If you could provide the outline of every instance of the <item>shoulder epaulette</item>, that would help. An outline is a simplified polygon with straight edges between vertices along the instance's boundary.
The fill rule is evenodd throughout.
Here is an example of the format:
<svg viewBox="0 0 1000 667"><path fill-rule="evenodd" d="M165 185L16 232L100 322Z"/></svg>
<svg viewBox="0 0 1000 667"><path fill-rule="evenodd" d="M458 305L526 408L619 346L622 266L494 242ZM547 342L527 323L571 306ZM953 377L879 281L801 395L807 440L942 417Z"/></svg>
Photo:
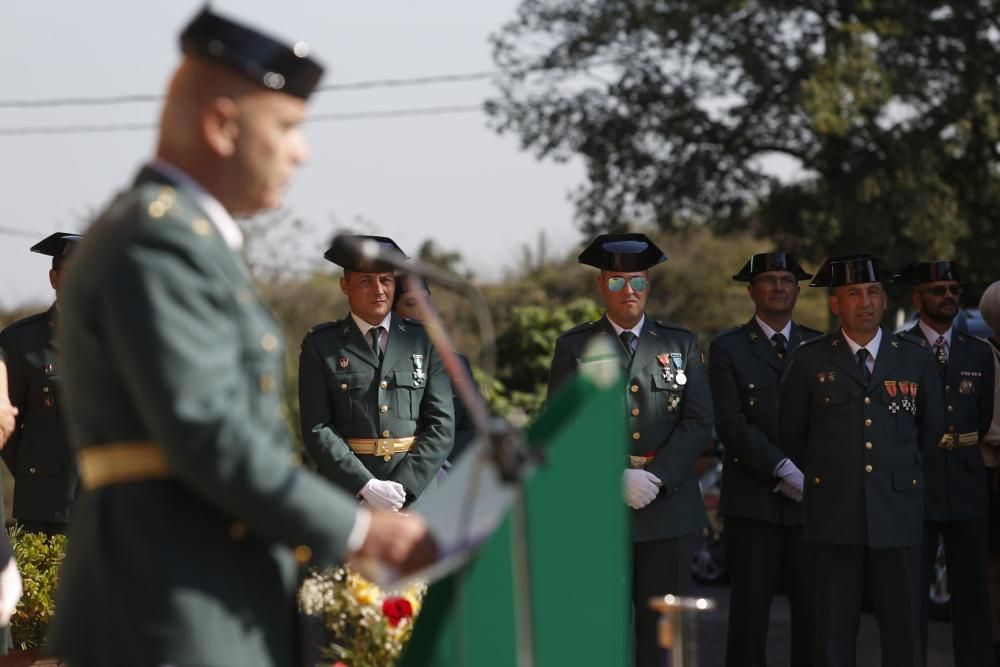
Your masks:
<svg viewBox="0 0 1000 667"><path fill-rule="evenodd" d="M829 340L832 336L832 334L828 333L826 334L822 334L812 338L804 340L800 342L798 347L803 347L815 344L820 342Z"/></svg>
<svg viewBox="0 0 1000 667"><path fill-rule="evenodd" d="M566 336L591 330L600 320L596 320L583 323L576 326L561 334L561 336Z"/></svg>
<svg viewBox="0 0 1000 667"><path fill-rule="evenodd" d="M905 341L923 348L928 348L929 344L924 336L917 336L904 331L896 333L895 336L900 340Z"/></svg>
<svg viewBox="0 0 1000 667"><path fill-rule="evenodd" d="M727 337L740 332L744 331L747 325L745 323L740 325L734 326L723 330L716 334L715 338L720 338Z"/></svg>
<svg viewBox="0 0 1000 667"><path fill-rule="evenodd" d="M693 335L693 332L691 330L679 325L664 321L660 320L653 320L654 323L661 328L675 330L685 332Z"/></svg>
<svg viewBox="0 0 1000 667"><path fill-rule="evenodd" d="M23 318L12 323L3 329L3 332L10 332L41 320L47 319L48 314L47 310L42 312Z"/></svg>
<svg viewBox="0 0 1000 667"><path fill-rule="evenodd" d="M424 327L423 322L414 319L406 318L401 318L402 322L408 325L413 325L417 326Z"/></svg>
<svg viewBox="0 0 1000 667"><path fill-rule="evenodd" d="M169 185L150 183L139 186L137 195L139 205L145 214L152 220L167 219L188 224L196 235L205 237L212 236L217 233L215 226L196 209L187 202L184 197L178 197L176 189Z"/></svg>
<svg viewBox="0 0 1000 667"><path fill-rule="evenodd" d="M796 323L801 330L811 333L815 334L818 336L824 335L824 332L810 327L802 324Z"/></svg>
<svg viewBox="0 0 1000 667"><path fill-rule="evenodd" d="M308 330L307 336L315 333L332 327L333 327L343 320L335 320L315 325Z"/></svg>

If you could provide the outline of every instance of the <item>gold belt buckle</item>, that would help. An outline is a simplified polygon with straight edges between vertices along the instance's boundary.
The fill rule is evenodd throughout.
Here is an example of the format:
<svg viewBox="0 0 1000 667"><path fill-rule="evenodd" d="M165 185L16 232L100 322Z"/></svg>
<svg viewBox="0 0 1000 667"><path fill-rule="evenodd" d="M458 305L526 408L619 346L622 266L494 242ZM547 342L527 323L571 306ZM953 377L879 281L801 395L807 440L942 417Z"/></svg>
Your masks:
<svg viewBox="0 0 1000 667"><path fill-rule="evenodd" d="M636 456L628 455L629 467L632 469L644 469L650 459L644 456Z"/></svg>
<svg viewBox="0 0 1000 667"><path fill-rule="evenodd" d="M392 439L376 439L375 450L374 455L383 457L385 461L390 461L394 451L394 445Z"/></svg>
<svg viewBox="0 0 1000 667"><path fill-rule="evenodd" d="M959 437L957 433L949 433L944 435L943 441L943 445L946 450L951 451L958 447Z"/></svg>

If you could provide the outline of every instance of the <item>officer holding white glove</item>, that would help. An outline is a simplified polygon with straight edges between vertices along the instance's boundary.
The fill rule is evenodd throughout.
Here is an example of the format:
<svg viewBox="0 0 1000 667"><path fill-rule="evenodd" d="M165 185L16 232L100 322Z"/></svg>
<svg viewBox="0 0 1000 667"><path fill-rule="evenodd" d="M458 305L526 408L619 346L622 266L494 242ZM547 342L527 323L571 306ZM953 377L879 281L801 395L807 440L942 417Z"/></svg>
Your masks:
<svg viewBox="0 0 1000 667"><path fill-rule="evenodd" d="M603 318L576 327L559 336L550 370L549 389L550 397L575 374L589 342L602 336L614 345L626 377L624 402L629 426L622 443L581 443L583 447L620 447L629 454L623 477L624 497L629 508L633 546L633 580L632 590L636 632L636 664L640 667L660 665L663 657L656 640L657 616L647 606L651 596L686 593L691 587L691 559L695 537L707 523L694 465L710 441L712 416L708 379L695 335L683 328L646 317L644 310L652 285L649 269L667 258L644 234L608 234L597 237L579 257L580 262L601 269L596 281L606 309Z"/></svg>
<svg viewBox="0 0 1000 667"><path fill-rule="evenodd" d="M367 482L359 493L370 508L379 511L398 511L402 508L406 498L405 488L397 482L375 479L373 478Z"/></svg>
<svg viewBox="0 0 1000 667"><path fill-rule="evenodd" d="M801 502L803 497L804 481L804 476L800 469L789 459L785 457L776 468L774 476L779 479L773 490L775 492L779 492L795 502Z"/></svg>

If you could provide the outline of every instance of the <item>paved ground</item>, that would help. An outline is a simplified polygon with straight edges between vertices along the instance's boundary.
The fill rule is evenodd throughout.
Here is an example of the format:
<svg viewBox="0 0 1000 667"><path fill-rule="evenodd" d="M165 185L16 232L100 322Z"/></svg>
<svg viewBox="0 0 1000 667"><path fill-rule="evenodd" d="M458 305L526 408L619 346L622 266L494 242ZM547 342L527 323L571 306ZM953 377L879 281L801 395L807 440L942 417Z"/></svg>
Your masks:
<svg viewBox="0 0 1000 667"><path fill-rule="evenodd" d="M704 614L699 621L699 667L722 667L724 663L729 591L727 586L699 588L697 594L715 599L719 604L716 610ZM775 598L771 613L771 627L768 638L768 667L789 667L790 619L790 610L785 596ZM873 615L868 613L863 615L858 638L857 667L880 667L880 650L878 626ZM927 667L951 667L953 663L951 656L951 627L949 623L931 622L929 629L929 642Z"/></svg>

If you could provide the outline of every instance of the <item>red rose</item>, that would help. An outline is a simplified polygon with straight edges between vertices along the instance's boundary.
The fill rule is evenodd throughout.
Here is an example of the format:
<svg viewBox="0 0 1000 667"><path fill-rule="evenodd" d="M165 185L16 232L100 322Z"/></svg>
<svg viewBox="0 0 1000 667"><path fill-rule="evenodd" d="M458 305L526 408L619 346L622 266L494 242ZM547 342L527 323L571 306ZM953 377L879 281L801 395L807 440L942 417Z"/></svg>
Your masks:
<svg viewBox="0 0 1000 667"><path fill-rule="evenodd" d="M391 626L394 627L398 626L401 620L405 618L409 618L413 616L413 609L411 603L404 598L398 597L385 599L382 606L382 612L388 619Z"/></svg>
<svg viewBox="0 0 1000 667"><path fill-rule="evenodd" d="M331 666L334 667L348 667L348 665L342 661L338 661Z"/></svg>

